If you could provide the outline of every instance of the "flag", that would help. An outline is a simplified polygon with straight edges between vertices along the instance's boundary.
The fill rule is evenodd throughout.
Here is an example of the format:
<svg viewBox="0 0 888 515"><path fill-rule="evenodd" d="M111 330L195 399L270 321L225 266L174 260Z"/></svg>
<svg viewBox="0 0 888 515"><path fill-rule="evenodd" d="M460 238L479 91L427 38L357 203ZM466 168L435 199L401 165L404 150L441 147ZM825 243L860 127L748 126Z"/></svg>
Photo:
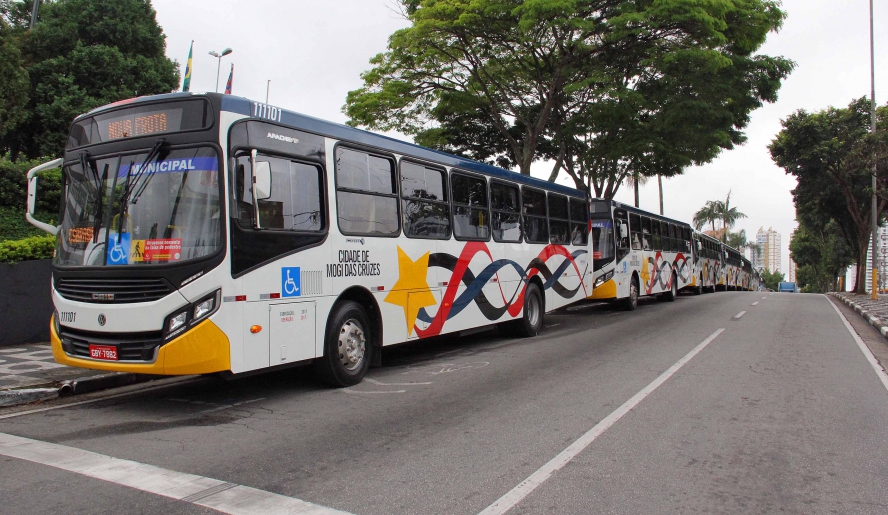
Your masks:
<svg viewBox="0 0 888 515"><path fill-rule="evenodd" d="M229 94L229 96L232 92L233 72L234 66L232 62L230 74L227 82L225 90L225 94Z"/></svg>
<svg viewBox="0 0 888 515"><path fill-rule="evenodd" d="M184 78L182 91L187 93L190 89L191 76L192 64L192 60L193 42L192 40L188 58Z"/></svg>

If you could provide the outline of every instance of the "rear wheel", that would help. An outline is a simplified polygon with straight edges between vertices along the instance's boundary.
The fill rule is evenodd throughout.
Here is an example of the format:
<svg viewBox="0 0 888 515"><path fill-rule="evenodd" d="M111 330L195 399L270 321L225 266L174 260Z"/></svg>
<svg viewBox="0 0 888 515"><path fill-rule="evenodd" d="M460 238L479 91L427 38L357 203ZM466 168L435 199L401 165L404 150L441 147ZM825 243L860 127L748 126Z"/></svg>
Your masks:
<svg viewBox="0 0 888 515"><path fill-rule="evenodd" d="M624 309L628 311L632 311L636 309L638 305L639 289L637 277L633 277L630 282L630 286L629 295L625 300L623 305Z"/></svg>
<svg viewBox="0 0 888 515"><path fill-rule="evenodd" d="M334 307L328 320L325 339L325 352L323 357L316 360L314 366L321 380L331 386L342 387L355 385L362 380L369 366L372 349L372 339L369 322L363 307L354 301L341 302Z"/></svg>
<svg viewBox="0 0 888 515"><path fill-rule="evenodd" d="M671 280L671 285L669 291L661 295L661 299L667 302L675 302L677 295L677 283L675 274L673 274Z"/></svg>
<svg viewBox="0 0 888 515"><path fill-rule="evenodd" d="M539 288L536 283L529 283L526 289L524 300L523 315L521 319L515 321L514 329L518 336L525 337L532 337L537 335L542 327L544 316L544 305L542 295Z"/></svg>

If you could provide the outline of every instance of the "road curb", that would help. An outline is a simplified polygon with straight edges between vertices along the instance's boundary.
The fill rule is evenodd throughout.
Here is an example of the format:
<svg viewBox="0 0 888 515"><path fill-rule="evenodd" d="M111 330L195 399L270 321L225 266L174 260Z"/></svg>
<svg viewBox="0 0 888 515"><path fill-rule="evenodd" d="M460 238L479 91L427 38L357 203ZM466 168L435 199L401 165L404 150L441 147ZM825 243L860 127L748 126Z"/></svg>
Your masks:
<svg viewBox="0 0 888 515"><path fill-rule="evenodd" d="M10 407L67 396L91 393L97 391L133 385L167 377L162 376L128 373L110 373L94 376L90 376L60 382L40 384L24 388L0 390L0 407Z"/></svg>
<svg viewBox="0 0 888 515"><path fill-rule="evenodd" d="M872 314L867 310L862 308L861 306L849 299L841 296L835 292L831 292L828 294L838 299L858 313L872 326L877 329L882 336L888 338L888 324Z"/></svg>

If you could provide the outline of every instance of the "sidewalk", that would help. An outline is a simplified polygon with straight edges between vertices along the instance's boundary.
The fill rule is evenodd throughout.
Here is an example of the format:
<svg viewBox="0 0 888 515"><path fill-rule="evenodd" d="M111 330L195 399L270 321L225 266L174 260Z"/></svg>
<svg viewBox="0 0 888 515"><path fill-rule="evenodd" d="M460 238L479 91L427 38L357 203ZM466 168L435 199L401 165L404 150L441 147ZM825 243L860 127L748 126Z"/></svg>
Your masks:
<svg viewBox="0 0 888 515"><path fill-rule="evenodd" d="M0 407L11 406L52 398L73 393L83 393L147 380L148 377L122 373L114 373L66 366L55 362L49 343L20 345L12 347L0 347Z"/></svg>
<svg viewBox="0 0 888 515"><path fill-rule="evenodd" d="M883 335L888 339L888 295L883 294L878 296L878 300L873 300L869 294L858 294L847 292L834 292L829 294L839 299L857 312Z"/></svg>

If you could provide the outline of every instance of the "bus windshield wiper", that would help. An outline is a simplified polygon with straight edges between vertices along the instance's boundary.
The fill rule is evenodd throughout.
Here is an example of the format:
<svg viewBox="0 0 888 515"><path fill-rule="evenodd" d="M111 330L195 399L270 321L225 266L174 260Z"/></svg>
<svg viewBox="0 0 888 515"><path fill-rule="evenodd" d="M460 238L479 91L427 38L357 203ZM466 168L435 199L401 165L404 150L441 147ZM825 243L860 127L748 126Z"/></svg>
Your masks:
<svg viewBox="0 0 888 515"><path fill-rule="evenodd" d="M121 195L118 215L118 224L117 231L119 245L122 231L123 219L127 216L129 203L136 186L145 174L149 165L160 155L162 147L165 145L165 139L159 139L154 145L149 153L139 167L139 169L134 178L132 174L135 162L131 160L127 173L124 189ZM153 174L149 174L145 184L146 185ZM139 192L144 191L144 185Z"/></svg>

